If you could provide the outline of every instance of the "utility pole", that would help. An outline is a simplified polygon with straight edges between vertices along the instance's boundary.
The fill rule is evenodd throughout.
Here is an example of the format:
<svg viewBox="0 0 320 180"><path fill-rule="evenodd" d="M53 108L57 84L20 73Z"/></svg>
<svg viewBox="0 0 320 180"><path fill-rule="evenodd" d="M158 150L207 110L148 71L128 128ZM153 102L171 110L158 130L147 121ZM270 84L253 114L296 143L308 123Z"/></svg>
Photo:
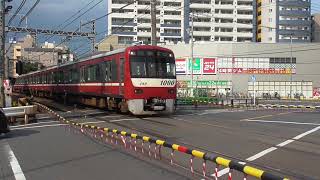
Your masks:
<svg viewBox="0 0 320 180"><path fill-rule="evenodd" d="M190 28L191 40L190 44L191 46L191 95L194 96L193 87L193 71L194 59L194 55L193 48L194 50L193 46L194 46L193 42L194 44L193 39L193 34L194 30L193 23L194 19L193 14L190 14L191 20L191 30Z"/></svg>
<svg viewBox="0 0 320 180"><path fill-rule="evenodd" d="M5 101L4 88L4 84L3 84L5 77L5 56L5 0L1 0L1 10L0 27L0 37L1 41L0 50L0 92L0 107L5 107Z"/></svg>
<svg viewBox="0 0 320 180"><path fill-rule="evenodd" d="M157 31L156 26L156 0L150 0L151 8L151 13L150 11L151 17L151 43L154 47L155 46L157 45L157 41L156 32Z"/></svg>

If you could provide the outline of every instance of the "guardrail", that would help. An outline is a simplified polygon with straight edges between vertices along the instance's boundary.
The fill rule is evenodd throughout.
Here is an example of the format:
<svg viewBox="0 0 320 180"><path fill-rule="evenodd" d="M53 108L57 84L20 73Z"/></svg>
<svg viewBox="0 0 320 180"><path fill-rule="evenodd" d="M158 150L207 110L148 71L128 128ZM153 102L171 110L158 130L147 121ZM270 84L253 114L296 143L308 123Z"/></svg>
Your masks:
<svg viewBox="0 0 320 180"><path fill-rule="evenodd" d="M141 143L141 153L147 153L151 158L151 145L154 144L154 155L156 160L159 152L158 157L161 157L161 147L165 147L171 149L170 158L170 162L172 166L174 153L177 151L186 154L191 155L190 160L190 170L194 175L193 159L198 158L203 160L202 169L202 173L203 177L207 177L206 164L207 161L212 162L216 164L214 171L215 179L218 180L218 174L219 166L229 168L228 180L232 180L232 170L235 170L245 174L243 180L246 180L248 175L262 180L289 180L288 178L277 176L270 173L254 167L243 164L245 163L230 160L226 158L218 156L214 154L203 152L195 149L191 149L187 147L181 145L170 143L160 139L156 139L148 136L141 136L135 133L130 133L125 131L92 125L85 124L67 120L63 117L49 108L43 105L38 103L33 103L38 105L40 109L48 112L55 116L61 123L64 123L79 130L83 133L87 132L88 133L96 138L101 136L101 138L110 136L115 139L115 142L110 141L113 143L118 144L117 140L119 140L120 139L123 143L126 148L128 143L132 146L135 151L137 151L137 144L139 140ZM148 143L148 152L144 152L144 143ZM119 139L114 138L120 136Z"/></svg>
<svg viewBox="0 0 320 180"><path fill-rule="evenodd" d="M28 105L30 106L22 106L16 107L2 108L3 111L6 117L12 118L24 116L25 124L28 124L30 114L31 115L35 115L37 110L37 106L33 105Z"/></svg>

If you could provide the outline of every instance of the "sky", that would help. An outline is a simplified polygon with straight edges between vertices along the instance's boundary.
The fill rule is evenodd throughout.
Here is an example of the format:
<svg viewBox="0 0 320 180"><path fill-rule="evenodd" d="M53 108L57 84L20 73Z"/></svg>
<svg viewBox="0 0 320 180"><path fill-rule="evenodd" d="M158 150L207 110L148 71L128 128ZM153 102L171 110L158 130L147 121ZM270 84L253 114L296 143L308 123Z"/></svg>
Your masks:
<svg viewBox="0 0 320 180"><path fill-rule="evenodd" d="M48 29L52 29L63 22L82 8L92 0L41 0L28 19L28 27ZM73 31L78 28L81 20L87 21L103 15L107 13L107 0L96 0L86 8L83 12L91 6L101 1L96 7L80 18L64 30ZM76 38L70 41L67 45L76 48L82 45L83 46L78 51L84 50L89 48L87 39L82 38ZM106 17L96 23L98 33L106 30L107 22ZM320 0L312 0L312 13L320 13ZM25 14L36 1L37 0L27 0L27 2L20 12L21 14ZM13 8L10 13L14 13L15 11L22 1L23 0L13 0L11 4L12 4ZM61 42L61 38L56 37L47 41L51 42L55 41L57 43ZM43 42L46 38L41 34L39 37L40 42ZM104 37L104 33L97 37L98 41ZM17 17L13 24L14 25L18 25ZM13 36L14 34L10 32L9 36ZM9 19L11 15L9 13L7 19ZM24 22L22 26L26 26Z"/></svg>

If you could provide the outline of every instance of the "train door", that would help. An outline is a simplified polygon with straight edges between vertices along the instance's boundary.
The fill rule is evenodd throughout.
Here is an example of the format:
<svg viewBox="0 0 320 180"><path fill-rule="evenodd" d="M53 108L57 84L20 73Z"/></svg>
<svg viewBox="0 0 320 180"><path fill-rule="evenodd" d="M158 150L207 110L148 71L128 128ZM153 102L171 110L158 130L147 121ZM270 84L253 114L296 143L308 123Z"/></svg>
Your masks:
<svg viewBox="0 0 320 180"><path fill-rule="evenodd" d="M121 56L119 63L119 95L123 96L124 94L124 73L125 59L122 57Z"/></svg>

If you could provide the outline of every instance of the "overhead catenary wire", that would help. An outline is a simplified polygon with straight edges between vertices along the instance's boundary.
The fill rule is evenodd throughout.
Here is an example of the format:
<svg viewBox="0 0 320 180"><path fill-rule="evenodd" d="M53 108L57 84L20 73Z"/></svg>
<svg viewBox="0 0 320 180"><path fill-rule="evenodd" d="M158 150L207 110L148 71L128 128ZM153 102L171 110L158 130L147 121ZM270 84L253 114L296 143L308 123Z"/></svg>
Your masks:
<svg viewBox="0 0 320 180"><path fill-rule="evenodd" d="M40 0L37 0L29 10L21 19L19 22L18 27L22 24L22 23L33 11L40 2ZM5 53L5 56L7 54L12 46L12 44L11 42ZM15 34L16 36L16 33Z"/></svg>
<svg viewBox="0 0 320 180"><path fill-rule="evenodd" d="M40 2L40 0L37 0L30 9L25 15L25 16L22 17L19 23L20 24L30 15Z"/></svg>
<svg viewBox="0 0 320 180"><path fill-rule="evenodd" d="M20 4L19 6L12 16L9 20L8 22L8 26L10 26L15 17L16 17L23 7L25 5L26 1L27 0L23 0Z"/></svg>
<svg viewBox="0 0 320 180"><path fill-rule="evenodd" d="M74 13L68 18L64 21L58 25L52 28L53 29L57 29L61 30L58 28L60 28L66 23L72 19L77 15L80 13L96 0L91 0L90 2L86 4L80 9L76 12ZM55 35L51 35L50 38L45 39L44 41L46 41L53 37Z"/></svg>
<svg viewBox="0 0 320 180"><path fill-rule="evenodd" d="M87 13L98 5L102 2L104 1L102 0L100 0L88 9L79 15L74 19L72 21L65 25L61 28L58 30L63 30L78 19ZM58 44L55 46L58 46L66 42L67 40L68 42L68 38L66 38L63 40ZM52 35L48 38L44 40L46 41L52 38L55 35ZM81 28L79 27L74 31L73 32L79 31L78 30ZM45 54L46 52L41 53L43 54L38 55L36 56L40 56ZM53 48L53 52L54 50L56 48ZM32 58L36 57L34 56L32 57L30 58ZM87 3L90 4L91 4L91 2ZM82 9L84 9L83 7Z"/></svg>

